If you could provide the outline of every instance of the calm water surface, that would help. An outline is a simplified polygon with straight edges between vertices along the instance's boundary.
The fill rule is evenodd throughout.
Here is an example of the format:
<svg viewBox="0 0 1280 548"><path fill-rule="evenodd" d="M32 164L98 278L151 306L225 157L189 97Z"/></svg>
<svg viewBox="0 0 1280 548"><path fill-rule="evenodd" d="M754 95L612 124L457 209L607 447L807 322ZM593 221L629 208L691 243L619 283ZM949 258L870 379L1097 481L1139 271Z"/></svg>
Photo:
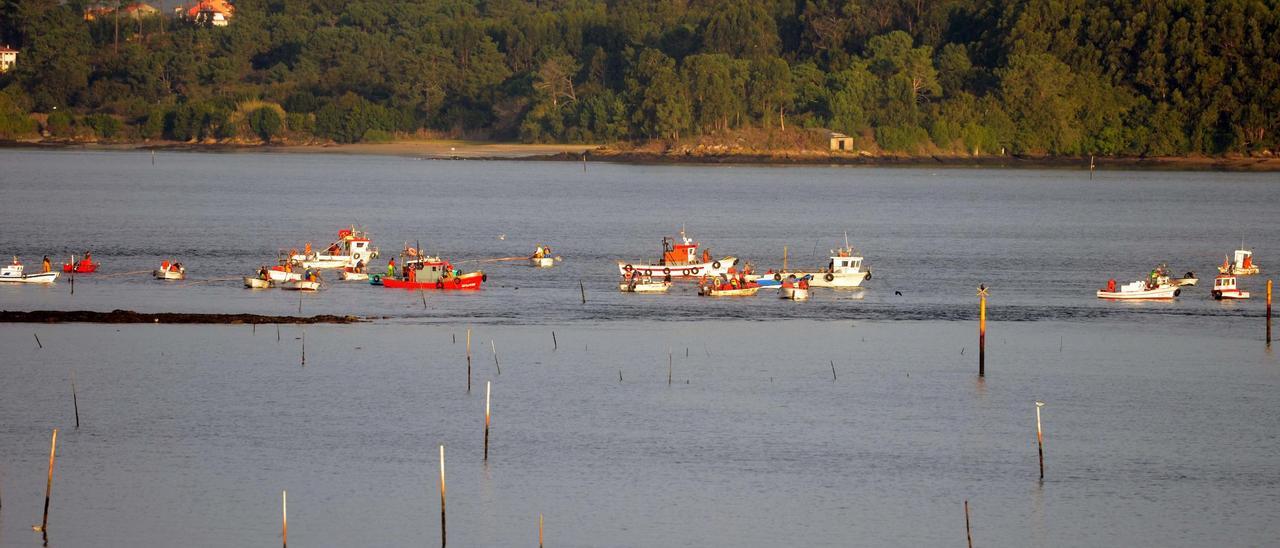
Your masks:
<svg viewBox="0 0 1280 548"><path fill-rule="evenodd" d="M0 325L0 547L37 545L50 429L61 428L51 516L50 546L250 546L279 542L279 490L290 490L290 538L296 546L418 546L439 539L437 444L447 445L450 539L455 546L503 546L536 543L538 513L546 515L548 546L942 545L964 543L963 500L972 504L975 544L990 546L1262 546L1280 539L1280 363L1262 344L1262 299L1219 304L1201 287L1170 303L1105 303L1091 294L1109 278L1136 279L1159 262L1209 278L1215 263L1244 239L1265 269L1280 259L1279 180L1270 174L1119 172L1046 171L634 166L451 161L336 155L160 153L153 167L150 154L0 151L3 252L31 263L92 249L104 271L48 288L0 287L0 308L297 313L298 294L240 289L238 279L282 249L325 241L340 225L363 224L385 252L413 241L456 261L529 254L535 242L548 242L565 261L552 270L486 263L490 284L478 294L425 296L341 282L302 298L303 311L378 316L375 322L346 326L276 326ZM614 260L654 258L660 241L682 226L713 251L776 267L786 245L792 266L820 265L847 231L876 274L861 292L817 292L810 303L788 303L771 296L710 302L683 288L656 298L616 293ZM974 286L992 285L987 379L975 379ZM192 279L167 285L139 274L169 257L186 263ZM490 461L481 461L485 381L494 382L494 423ZM1038 482L1033 409L1043 399L1048 471ZM75 430L68 379L76 373L82 428ZM465 329L473 329L472 391L467 392ZM1243 285L1261 296L1263 280L1245 277Z"/></svg>

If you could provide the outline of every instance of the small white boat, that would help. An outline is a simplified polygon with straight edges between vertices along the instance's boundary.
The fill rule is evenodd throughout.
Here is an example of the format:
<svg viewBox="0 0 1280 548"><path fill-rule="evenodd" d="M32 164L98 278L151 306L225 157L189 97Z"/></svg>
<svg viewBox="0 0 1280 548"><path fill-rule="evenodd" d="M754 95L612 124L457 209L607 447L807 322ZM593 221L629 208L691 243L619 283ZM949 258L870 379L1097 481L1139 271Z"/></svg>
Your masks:
<svg viewBox="0 0 1280 548"><path fill-rule="evenodd" d="M1249 292L1240 290L1237 285L1237 277L1232 274L1220 274L1215 277L1214 283L1214 287L1211 294L1215 300L1230 299L1246 299L1250 298Z"/></svg>
<svg viewBox="0 0 1280 548"><path fill-rule="evenodd" d="M179 263L170 263L168 260L161 263L161 268L153 271L153 276L158 279L165 280L181 280L185 279L185 267Z"/></svg>
<svg viewBox="0 0 1280 548"><path fill-rule="evenodd" d="M534 254L529 258L530 266L537 268L549 268L555 266L555 259L552 255L551 247L540 244L536 246Z"/></svg>
<svg viewBox="0 0 1280 548"><path fill-rule="evenodd" d="M302 279L302 273L287 270L282 266L275 266L268 269L268 276L271 281L276 282L297 281Z"/></svg>
<svg viewBox="0 0 1280 548"><path fill-rule="evenodd" d="M1260 271L1260 267L1253 263L1252 254L1252 250L1240 249L1235 250L1233 260L1224 257L1224 263L1218 267L1218 271L1223 274L1248 275L1258 274Z"/></svg>
<svg viewBox="0 0 1280 548"><path fill-rule="evenodd" d="M263 289L272 287L273 283L271 280L254 277L244 277L243 280L246 288L257 289Z"/></svg>
<svg viewBox="0 0 1280 548"><path fill-rule="evenodd" d="M365 272L357 272L350 270L343 270L340 275L340 279L344 281L369 281L369 275Z"/></svg>
<svg viewBox="0 0 1280 548"><path fill-rule="evenodd" d="M758 292L760 288L758 285L744 288L733 288L725 289L713 288L708 286L700 288L699 294L703 296L716 297L755 296Z"/></svg>
<svg viewBox="0 0 1280 548"><path fill-rule="evenodd" d="M1172 285L1152 285L1143 280L1140 280L1117 287L1114 279L1108 282L1108 287L1097 291L1097 298L1134 300L1141 299L1172 299L1180 294L1180 288Z"/></svg>
<svg viewBox="0 0 1280 548"><path fill-rule="evenodd" d="M0 271L0 282L7 283L32 283L49 284L54 282L58 276L57 272L48 272L32 274L24 274L24 265L15 263L4 267Z"/></svg>
<svg viewBox="0 0 1280 548"><path fill-rule="evenodd" d="M782 299L801 301L809 299L809 284L807 278L800 278L799 280L791 279L782 282L779 290L779 294Z"/></svg>
<svg viewBox="0 0 1280 548"><path fill-rule="evenodd" d="M663 293L668 291L672 283L664 281L655 281L650 277L630 277L624 279L619 285L620 292L645 293Z"/></svg>
<svg viewBox="0 0 1280 548"><path fill-rule="evenodd" d="M295 280L278 284L281 289L290 290L315 291L320 288L320 282L316 281L302 280Z"/></svg>

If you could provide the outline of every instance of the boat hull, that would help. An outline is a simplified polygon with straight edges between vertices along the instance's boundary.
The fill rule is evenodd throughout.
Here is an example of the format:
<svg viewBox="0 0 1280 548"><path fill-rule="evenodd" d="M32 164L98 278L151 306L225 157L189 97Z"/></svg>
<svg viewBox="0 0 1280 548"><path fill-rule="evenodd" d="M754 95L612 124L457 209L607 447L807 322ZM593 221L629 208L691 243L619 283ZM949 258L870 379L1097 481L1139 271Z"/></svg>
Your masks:
<svg viewBox="0 0 1280 548"><path fill-rule="evenodd" d="M705 276L715 277L727 273L729 268L737 264L739 259L733 257L726 257L720 260L708 262L664 265L633 263L618 261L617 265L621 275L629 275L633 273L640 276L647 276L661 278L670 275L673 279L682 278L687 279Z"/></svg>
<svg viewBox="0 0 1280 548"><path fill-rule="evenodd" d="M538 268L549 268L554 266L555 262L553 257L543 257L539 258L530 258L530 266Z"/></svg>
<svg viewBox="0 0 1280 548"><path fill-rule="evenodd" d="M15 276L0 276L0 283L15 283L38 284L50 284L57 280L59 273L55 272L46 272L48 273L26 274Z"/></svg>
<svg viewBox="0 0 1280 548"><path fill-rule="evenodd" d="M314 291L319 290L320 286L319 282L300 280L282 282L279 286L283 290L304 291Z"/></svg>
<svg viewBox="0 0 1280 548"><path fill-rule="evenodd" d="M644 293L664 293L668 291L671 285L669 282L653 282L649 283L639 283L632 285L625 283L619 283L619 289L621 292Z"/></svg>
<svg viewBox="0 0 1280 548"><path fill-rule="evenodd" d="M361 273L344 271L340 274L340 278L345 281L368 281L370 278L367 273Z"/></svg>
<svg viewBox="0 0 1280 548"><path fill-rule="evenodd" d="M185 279L185 270L173 271L175 270L153 270L153 276L158 279L165 280L181 280Z"/></svg>
<svg viewBox="0 0 1280 548"><path fill-rule="evenodd" d="M1097 290L1097 298L1116 300L1139 300L1162 299L1172 299L1180 295L1180 288L1172 286L1162 286L1154 289L1141 291L1117 291Z"/></svg>
<svg viewBox="0 0 1280 548"><path fill-rule="evenodd" d="M785 286L780 288L779 294L782 299L795 300L799 301L802 300L807 300L809 297L809 290L804 288L794 287L787 287Z"/></svg>
<svg viewBox="0 0 1280 548"><path fill-rule="evenodd" d="M1218 271L1223 274L1248 275L1255 275L1260 273L1260 267L1256 266L1247 267L1230 267L1232 266L1225 267L1219 266Z"/></svg>
<svg viewBox="0 0 1280 548"><path fill-rule="evenodd" d="M95 273L101 263L87 263L82 261L74 266L70 263L63 263L62 268L63 272L88 273Z"/></svg>
<svg viewBox="0 0 1280 548"><path fill-rule="evenodd" d="M433 282L411 282L394 278L384 277L380 278L381 285L388 288L399 289L424 290L480 290L484 279L483 273L476 272Z"/></svg>
<svg viewBox="0 0 1280 548"><path fill-rule="evenodd" d="M769 273L756 275L754 280L749 275L748 279L764 285L779 285L781 281L792 277L797 278L810 277L809 287L820 287L840 289L846 289L859 288L863 282L870 278L870 271L862 271L857 273L787 272L779 273Z"/></svg>
<svg viewBox="0 0 1280 548"><path fill-rule="evenodd" d="M735 289L715 289L703 288L699 293L704 296L715 297L736 297L755 296L761 287L757 286L751 287Z"/></svg>
<svg viewBox="0 0 1280 548"><path fill-rule="evenodd" d="M264 289L272 287L273 282L269 280L265 280L254 277L244 277L243 281L246 288L257 289Z"/></svg>
<svg viewBox="0 0 1280 548"><path fill-rule="evenodd" d="M275 282L298 281L302 279L302 274L298 272L287 272L282 270L270 269L268 273L270 280Z"/></svg>
<svg viewBox="0 0 1280 548"><path fill-rule="evenodd" d="M1212 297L1216 300L1226 300L1249 299L1251 294L1247 291L1232 290L1228 291L1218 291L1216 290L1212 292Z"/></svg>

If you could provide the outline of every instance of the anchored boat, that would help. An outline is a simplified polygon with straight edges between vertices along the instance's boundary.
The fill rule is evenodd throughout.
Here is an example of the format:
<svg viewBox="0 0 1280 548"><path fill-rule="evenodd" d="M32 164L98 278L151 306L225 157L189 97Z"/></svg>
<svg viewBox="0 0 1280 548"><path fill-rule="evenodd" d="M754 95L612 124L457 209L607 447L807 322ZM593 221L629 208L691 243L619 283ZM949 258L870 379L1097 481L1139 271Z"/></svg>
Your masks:
<svg viewBox="0 0 1280 548"><path fill-rule="evenodd" d="M549 246L539 244L536 248L534 254L529 258L530 266L538 268L547 268L554 267L555 263L555 259Z"/></svg>
<svg viewBox="0 0 1280 548"><path fill-rule="evenodd" d="M664 237L662 259L656 264L650 263L617 261L619 272L624 276L635 272L639 276L682 278L696 278L704 276L717 276L727 273L729 269L738 263L738 258L727 256L718 260L713 260L709 252L705 252L699 257L697 252L699 244L686 237L683 229L680 233L680 243L669 237Z"/></svg>
<svg viewBox="0 0 1280 548"><path fill-rule="evenodd" d="M338 231L338 239L330 244L323 252L313 252L309 242L304 248L303 253L292 252L289 258L305 268L329 269L354 267L367 265L370 260L377 257L379 253L377 249L372 247L367 233L352 227Z"/></svg>
<svg viewBox="0 0 1280 548"><path fill-rule="evenodd" d="M1106 289L1097 290L1097 297L1107 299L1123 299L1127 300L1150 299L1172 299L1180 294L1181 289L1171 285L1157 285L1148 280L1140 280L1117 287L1116 280L1110 279Z"/></svg>
<svg viewBox="0 0 1280 548"><path fill-rule="evenodd" d="M782 282L779 290L779 294L782 299L795 300L807 300L809 297L809 276L797 278L788 278Z"/></svg>
<svg viewBox="0 0 1280 548"><path fill-rule="evenodd" d="M54 282L58 276L58 272L45 272L33 274L26 274L24 271L24 266L15 258L13 263L0 269L0 282L7 283L30 283L49 284Z"/></svg>
<svg viewBox="0 0 1280 548"><path fill-rule="evenodd" d="M407 248L404 254L405 258L402 264L400 276L375 276L370 279L371 284L391 288L422 290L479 290L488 276L481 271L464 273L454 268L452 264L436 256L431 256L419 252L413 248Z"/></svg>
<svg viewBox="0 0 1280 548"><path fill-rule="evenodd" d="M623 278L619 285L620 292L645 293L662 293L667 292L672 284L666 281L654 281L652 277L644 276L628 275Z"/></svg>
<svg viewBox="0 0 1280 548"><path fill-rule="evenodd" d="M186 271L184 266L181 263L166 261L161 262L161 267L153 272L153 276L158 279L167 280L184 280Z"/></svg>
<svg viewBox="0 0 1280 548"><path fill-rule="evenodd" d="M1249 292L1240 290L1237 285L1237 279L1236 275L1230 274L1220 274L1215 277L1214 283L1214 287L1211 294L1215 300L1230 299L1246 299L1250 298Z"/></svg>
<svg viewBox="0 0 1280 548"><path fill-rule="evenodd" d="M784 268L779 272L767 271L761 274L749 276L748 279L754 281L766 281L771 278L775 282L781 283L787 278L793 277L798 278L809 277L811 287L841 288L848 289L860 287L863 282L870 279L872 275L870 269L863 269L864 258L857 253L850 245L846 234L844 247L833 250L826 267L813 272L799 271L790 271L786 269L784 252Z"/></svg>
<svg viewBox="0 0 1280 548"><path fill-rule="evenodd" d="M731 296L753 296L757 294L760 289L760 285L754 282L747 281L743 278L736 278L716 277L703 280L699 288L699 295L712 297Z"/></svg>
<svg viewBox="0 0 1280 548"><path fill-rule="evenodd" d="M77 262L73 254L70 258L70 262L62 264L62 272L89 273L95 272L101 264L92 262L91 254L86 253L83 259Z"/></svg>
<svg viewBox="0 0 1280 548"><path fill-rule="evenodd" d="M319 281L305 280L295 280L280 283L279 286L281 289L288 290L313 291L319 290L321 285Z"/></svg>
<svg viewBox="0 0 1280 548"><path fill-rule="evenodd" d="M1260 271L1260 267L1254 264L1252 258L1253 252L1242 248L1235 250L1233 259L1224 258L1223 264L1218 267L1218 271L1223 274L1248 275L1258 274Z"/></svg>

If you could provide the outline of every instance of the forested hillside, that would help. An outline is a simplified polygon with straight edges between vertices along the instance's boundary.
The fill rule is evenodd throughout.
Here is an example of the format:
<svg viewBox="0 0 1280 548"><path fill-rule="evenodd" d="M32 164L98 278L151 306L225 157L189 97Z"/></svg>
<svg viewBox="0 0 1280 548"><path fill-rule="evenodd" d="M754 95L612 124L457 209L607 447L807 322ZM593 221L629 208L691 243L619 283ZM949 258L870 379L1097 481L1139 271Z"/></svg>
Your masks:
<svg viewBox="0 0 1280 548"><path fill-rule="evenodd" d="M95 135L106 139L238 140L319 138L349 143L415 133L543 142L605 142L680 139L748 128L821 127L855 136L860 145L901 152L1168 155L1243 153L1262 154L1275 150L1280 129L1280 3L1275 0L553 0L431 1L237 0L230 25L215 29L166 17L84 19L85 2L47 0L3 0L0 5L0 42L21 50L18 67L0 77L0 138L47 129L55 137Z"/></svg>

